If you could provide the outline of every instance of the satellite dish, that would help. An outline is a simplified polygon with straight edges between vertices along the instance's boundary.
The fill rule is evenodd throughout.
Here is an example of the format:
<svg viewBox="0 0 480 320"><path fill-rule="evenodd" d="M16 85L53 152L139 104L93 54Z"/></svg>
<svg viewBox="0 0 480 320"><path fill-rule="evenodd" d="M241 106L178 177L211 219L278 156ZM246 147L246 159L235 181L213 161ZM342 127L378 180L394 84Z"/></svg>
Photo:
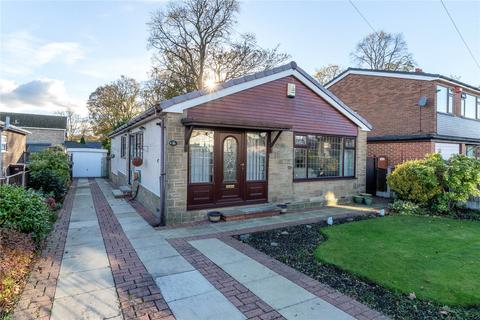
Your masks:
<svg viewBox="0 0 480 320"><path fill-rule="evenodd" d="M421 107L425 107L427 105L428 99L426 96L421 96L418 102L418 105Z"/></svg>

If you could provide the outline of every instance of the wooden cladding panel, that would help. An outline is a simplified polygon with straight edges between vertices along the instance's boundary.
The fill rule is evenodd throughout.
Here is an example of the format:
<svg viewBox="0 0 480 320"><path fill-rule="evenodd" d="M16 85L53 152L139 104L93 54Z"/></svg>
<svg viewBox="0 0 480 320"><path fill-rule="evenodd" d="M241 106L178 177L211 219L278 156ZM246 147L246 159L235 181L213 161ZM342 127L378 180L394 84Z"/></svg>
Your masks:
<svg viewBox="0 0 480 320"><path fill-rule="evenodd" d="M216 121L227 121L233 119L240 121L270 122L282 124L291 124L294 131L340 135L357 136L357 126L328 103L294 77L289 76L224 97L206 103L186 110L188 118ZM288 83L296 83L296 97L288 98L286 94Z"/></svg>

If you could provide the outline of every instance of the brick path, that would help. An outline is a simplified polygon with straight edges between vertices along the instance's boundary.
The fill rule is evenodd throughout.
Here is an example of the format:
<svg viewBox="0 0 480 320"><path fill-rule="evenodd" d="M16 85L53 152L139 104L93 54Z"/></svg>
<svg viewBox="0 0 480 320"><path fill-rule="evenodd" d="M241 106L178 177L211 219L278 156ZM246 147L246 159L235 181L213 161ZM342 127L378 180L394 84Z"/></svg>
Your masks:
<svg viewBox="0 0 480 320"><path fill-rule="evenodd" d="M54 297L66 240L77 182L75 179L64 201L63 206L59 213L59 216L50 235L46 241L46 246L32 270L29 280L23 292L20 300L13 315L13 319L49 319L53 304Z"/></svg>
<svg viewBox="0 0 480 320"><path fill-rule="evenodd" d="M145 320L152 319L175 319L162 296L160 291L152 277L147 271L125 234L101 190L95 180L90 180L93 199L105 245L108 257L111 267L124 319L140 319Z"/></svg>

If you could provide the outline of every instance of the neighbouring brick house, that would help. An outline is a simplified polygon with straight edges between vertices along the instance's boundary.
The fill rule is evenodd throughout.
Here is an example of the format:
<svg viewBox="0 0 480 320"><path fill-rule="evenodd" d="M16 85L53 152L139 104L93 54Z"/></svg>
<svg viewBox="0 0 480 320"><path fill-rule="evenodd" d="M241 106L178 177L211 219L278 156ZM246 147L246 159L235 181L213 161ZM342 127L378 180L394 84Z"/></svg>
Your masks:
<svg viewBox="0 0 480 320"><path fill-rule="evenodd" d="M25 159L26 145L27 136L31 133L28 131L9 124L9 119L6 118L7 122L0 121L0 136L1 146L0 169L0 176L4 176L9 174L8 170L9 166L15 164L20 163L24 163Z"/></svg>
<svg viewBox="0 0 480 320"><path fill-rule="evenodd" d="M6 116L10 117L11 124L24 129L32 133L27 138L27 152L31 153L40 151L48 147L58 145L64 145L66 137L67 122L67 118L63 116L49 115L28 114L20 113L0 112L0 120L5 122Z"/></svg>
<svg viewBox="0 0 480 320"><path fill-rule="evenodd" d="M135 177L140 183L137 199L154 212L158 212L164 224L173 224L205 219L206 211L214 208L233 207L268 203L272 205L286 203L299 207L321 205L328 201L347 200L365 189L366 136L371 127L369 123L322 86L293 62L283 66L232 80L218 85L209 91L192 92L160 103L112 132L111 179L117 185L133 183Z"/></svg>
<svg viewBox="0 0 480 320"><path fill-rule="evenodd" d="M374 128L368 135L368 144L367 151L369 159L381 159L380 167L388 170L406 160L422 158L428 153L439 152L445 158L458 153L480 158L480 88L441 75L426 73L418 69L414 72L381 71L349 68L325 86L354 110L367 119ZM387 185L380 183L382 193Z"/></svg>

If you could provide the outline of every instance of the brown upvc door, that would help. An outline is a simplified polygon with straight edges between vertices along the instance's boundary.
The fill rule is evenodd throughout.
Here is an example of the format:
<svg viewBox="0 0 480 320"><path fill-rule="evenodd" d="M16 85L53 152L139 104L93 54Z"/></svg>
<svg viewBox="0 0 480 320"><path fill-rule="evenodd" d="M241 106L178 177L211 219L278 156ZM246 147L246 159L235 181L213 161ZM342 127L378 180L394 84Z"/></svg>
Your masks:
<svg viewBox="0 0 480 320"><path fill-rule="evenodd" d="M226 205L240 203L245 201L245 158L244 135L242 132L228 131L217 131L215 145L215 181L216 203Z"/></svg>

